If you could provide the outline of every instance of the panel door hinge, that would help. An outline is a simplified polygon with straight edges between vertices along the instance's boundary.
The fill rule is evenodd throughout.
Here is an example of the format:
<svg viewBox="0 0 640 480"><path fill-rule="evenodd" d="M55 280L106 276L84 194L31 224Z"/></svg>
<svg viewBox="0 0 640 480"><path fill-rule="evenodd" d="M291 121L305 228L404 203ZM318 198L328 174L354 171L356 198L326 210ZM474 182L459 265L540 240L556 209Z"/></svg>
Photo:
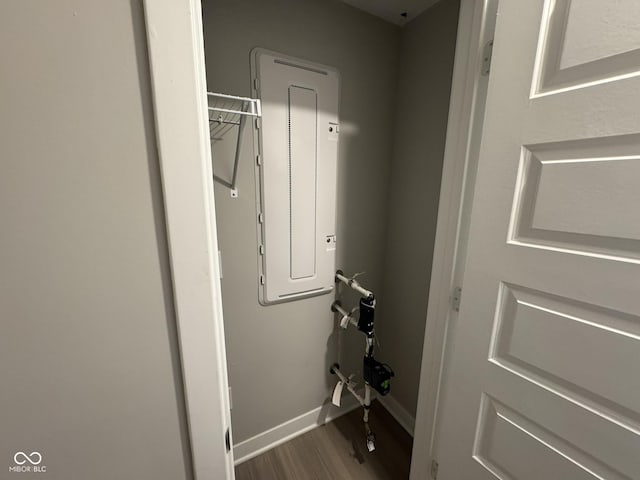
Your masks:
<svg viewBox="0 0 640 480"><path fill-rule="evenodd" d="M433 480L436 480L437 478L439 465L437 461L436 460L432 460L431 464L430 475Z"/></svg>
<svg viewBox="0 0 640 480"><path fill-rule="evenodd" d="M452 296L452 301L451 299L452 304L451 306L454 311L459 312L461 300L462 291L462 287L455 287Z"/></svg>
<svg viewBox="0 0 640 480"><path fill-rule="evenodd" d="M230 430L228 427L225 433L225 444L227 453L231 451L230 431Z"/></svg>
<svg viewBox="0 0 640 480"><path fill-rule="evenodd" d="M492 56L493 43L493 39L485 44L482 54L482 60L481 75L485 76L489 75L490 71Z"/></svg>

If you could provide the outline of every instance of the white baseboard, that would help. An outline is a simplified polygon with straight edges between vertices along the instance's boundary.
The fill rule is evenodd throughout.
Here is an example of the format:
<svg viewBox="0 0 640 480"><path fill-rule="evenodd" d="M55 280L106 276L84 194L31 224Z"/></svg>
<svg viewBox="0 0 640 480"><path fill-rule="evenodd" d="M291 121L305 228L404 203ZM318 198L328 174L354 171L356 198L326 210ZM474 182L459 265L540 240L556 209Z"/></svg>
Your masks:
<svg viewBox="0 0 640 480"><path fill-rule="evenodd" d="M349 394L342 399L341 407L335 407L331 403L327 403L310 411L241 442L235 444L233 448L235 465L242 463L298 436L339 417L360 406L356 399Z"/></svg>
<svg viewBox="0 0 640 480"><path fill-rule="evenodd" d="M377 399L380 403L413 438L414 434L415 424L415 419L393 396L389 395L384 396L378 395Z"/></svg>

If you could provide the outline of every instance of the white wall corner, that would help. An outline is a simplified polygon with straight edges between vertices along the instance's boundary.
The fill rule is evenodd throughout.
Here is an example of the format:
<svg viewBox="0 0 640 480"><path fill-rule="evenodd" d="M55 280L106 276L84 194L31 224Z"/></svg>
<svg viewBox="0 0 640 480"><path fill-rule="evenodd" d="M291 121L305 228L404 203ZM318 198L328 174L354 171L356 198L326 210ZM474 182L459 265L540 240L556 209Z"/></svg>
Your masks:
<svg viewBox="0 0 640 480"><path fill-rule="evenodd" d="M243 441L233 445L235 465L240 464L311 430L315 428L326 424L361 406L352 395L344 396L341 407L336 407L328 402L312 410Z"/></svg>
<svg viewBox="0 0 640 480"><path fill-rule="evenodd" d="M414 436L415 422L415 417L408 412L392 395L382 396L378 395L377 400L409 434L412 438Z"/></svg>

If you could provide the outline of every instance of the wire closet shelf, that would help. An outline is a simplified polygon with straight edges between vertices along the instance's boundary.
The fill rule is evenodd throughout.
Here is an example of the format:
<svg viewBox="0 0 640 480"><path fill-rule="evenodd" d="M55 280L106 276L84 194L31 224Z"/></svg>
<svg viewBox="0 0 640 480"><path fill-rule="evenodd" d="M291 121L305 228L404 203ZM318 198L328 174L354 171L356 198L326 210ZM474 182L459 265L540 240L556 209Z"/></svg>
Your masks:
<svg viewBox="0 0 640 480"><path fill-rule="evenodd" d="M210 136L212 145L221 140L233 129L237 127L237 135L232 176L231 180L226 180L213 173L213 179L223 185L231 189L231 197L237 197L237 180L238 164L240 155L242 136L247 119L251 117L258 118L262 116L260 100L246 97L242 97L210 92L207 93Z"/></svg>

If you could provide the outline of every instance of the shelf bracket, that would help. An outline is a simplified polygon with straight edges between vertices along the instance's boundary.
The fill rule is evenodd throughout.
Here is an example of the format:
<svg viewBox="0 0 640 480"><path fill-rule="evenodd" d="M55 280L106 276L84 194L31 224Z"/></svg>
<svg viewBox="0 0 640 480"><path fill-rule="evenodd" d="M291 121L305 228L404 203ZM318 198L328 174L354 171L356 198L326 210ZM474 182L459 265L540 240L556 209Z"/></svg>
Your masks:
<svg viewBox="0 0 640 480"><path fill-rule="evenodd" d="M211 142L213 143L222 139L234 126L238 127L232 174L230 181L219 176L214 173L212 178L219 183L230 189L230 194L232 198L238 198L237 180L238 170L243 134L245 127L247 117L253 117L257 118L261 117L261 105L259 99L248 98L216 93L207 93L210 124L216 125L210 131Z"/></svg>

